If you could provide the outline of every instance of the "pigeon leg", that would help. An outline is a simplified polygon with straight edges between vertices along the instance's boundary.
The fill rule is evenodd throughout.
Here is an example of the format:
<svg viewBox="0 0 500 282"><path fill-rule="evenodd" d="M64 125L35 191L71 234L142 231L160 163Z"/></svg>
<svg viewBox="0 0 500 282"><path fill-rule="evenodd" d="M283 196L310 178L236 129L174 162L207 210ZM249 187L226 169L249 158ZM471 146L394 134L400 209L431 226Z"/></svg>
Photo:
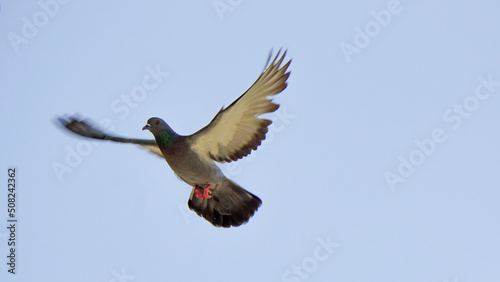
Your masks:
<svg viewBox="0 0 500 282"><path fill-rule="evenodd" d="M214 186L209 184L204 188L198 185L195 186L194 195L199 199L210 199L212 194L212 190L210 188Z"/></svg>
<svg viewBox="0 0 500 282"><path fill-rule="evenodd" d="M196 185L194 189L195 189L194 191L194 195L199 199L204 199L203 192L201 191L201 187L197 185Z"/></svg>
<svg viewBox="0 0 500 282"><path fill-rule="evenodd" d="M212 194L212 190L210 189L213 185L210 184L208 185L204 188L203 193L204 198L209 199L210 199Z"/></svg>

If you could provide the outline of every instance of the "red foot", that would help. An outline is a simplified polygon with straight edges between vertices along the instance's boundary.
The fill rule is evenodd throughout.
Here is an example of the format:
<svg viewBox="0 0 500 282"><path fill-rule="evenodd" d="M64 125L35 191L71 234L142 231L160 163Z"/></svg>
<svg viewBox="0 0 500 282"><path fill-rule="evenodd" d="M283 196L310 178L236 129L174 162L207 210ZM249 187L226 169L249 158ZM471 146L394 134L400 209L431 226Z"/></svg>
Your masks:
<svg viewBox="0 0 500 282"><path fill-rule="evenodd" d="M195 186L194 194L197 198L202 199L210 199L211 197L212 191L210 188L214 186L209 184L204 188L198 185Z"/></svg>

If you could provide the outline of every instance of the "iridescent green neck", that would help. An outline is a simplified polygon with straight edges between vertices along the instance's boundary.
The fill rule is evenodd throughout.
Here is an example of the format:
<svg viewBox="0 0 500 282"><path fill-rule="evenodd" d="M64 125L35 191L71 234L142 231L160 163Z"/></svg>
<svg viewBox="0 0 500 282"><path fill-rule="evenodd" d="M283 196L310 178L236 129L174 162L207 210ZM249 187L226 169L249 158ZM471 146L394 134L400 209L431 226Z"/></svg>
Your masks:
<svg viewBox="0 0 500 282"><path fill-rule="evenodd" d="M172 146L178 140L179 134L178 136L175 132L169 131L165 131L156 135L155 138L159 146L164 147L164 148Z"/></svg>

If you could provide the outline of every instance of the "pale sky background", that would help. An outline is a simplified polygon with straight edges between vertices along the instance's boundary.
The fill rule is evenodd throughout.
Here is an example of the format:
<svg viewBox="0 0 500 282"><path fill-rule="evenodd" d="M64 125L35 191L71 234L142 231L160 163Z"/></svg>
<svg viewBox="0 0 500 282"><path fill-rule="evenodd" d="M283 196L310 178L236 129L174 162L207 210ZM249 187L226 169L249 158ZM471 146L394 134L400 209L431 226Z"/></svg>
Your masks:
<svg viewBox="0 0 500 282"><path fill-rule="evenodd" d="M0 0L0 54L1 130L0 243L0 281L414 281L441 282L500 281L500 35L500 4L496 1L299 1L229 0L207 1L26 1ZM186 208L191 188L176 178L164 160L136 146L101 142L91 143L56 126L52 121L58 116L77 113L97 123L108 122L110 132L129 137L154 138L141 128L151 116L163 117L179 134L190 134L207 124L223 105L228 105L251 85L261 72L271 47L276 52L281 46L288 49L287 58L293 59L288 88L275 99L282 105L278 114L268 115L275 121L264 144L249 157L223 169L229 177L262 199L263 205L246 226L219 230ZM7 168L17 167L16 275L7 272ZM150 72L157 72L157 83L144 94L137 92Z"/></svg>

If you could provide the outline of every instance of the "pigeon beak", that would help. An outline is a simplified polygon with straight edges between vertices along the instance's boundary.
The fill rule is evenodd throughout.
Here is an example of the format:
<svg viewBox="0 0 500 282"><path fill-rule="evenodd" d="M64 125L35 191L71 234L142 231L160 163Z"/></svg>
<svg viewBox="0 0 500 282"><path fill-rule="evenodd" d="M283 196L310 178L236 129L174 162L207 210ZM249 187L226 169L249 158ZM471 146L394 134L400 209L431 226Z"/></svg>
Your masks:
<svg viewBox="0 0 500 282"><path fill-rule="evenodd" d="M148 129L149 131L150 126L151 125L147 124L141 129L144 130Z"/></svg>

